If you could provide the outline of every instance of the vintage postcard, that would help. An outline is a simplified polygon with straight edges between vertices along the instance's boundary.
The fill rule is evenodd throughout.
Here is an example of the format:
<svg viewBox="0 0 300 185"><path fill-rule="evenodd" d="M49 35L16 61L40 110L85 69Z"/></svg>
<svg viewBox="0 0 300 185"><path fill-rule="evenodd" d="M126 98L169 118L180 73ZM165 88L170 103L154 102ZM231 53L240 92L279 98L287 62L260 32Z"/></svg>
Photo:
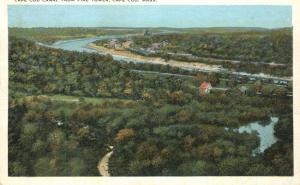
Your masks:
<svg viewBox="0 0 300 185"><path fill-rule="evenodd" d="M3 55L1 73L1 106L1 124L5 126L2 133L5 162L1 163L1 184L31 184L45 182L52 184L72 182L76 184L85 183L73 177L85 177L86 183L105 184L165 184L173 182L179 184L219 183L232 184L258 184L282 184L299 184L297 165L297 115L295 83L296 79L295 49L297 27L293 23L296 3L233 4L179 4L167 4L156 1L37 1L21 0L2 3L6 19L2 26L1 47Z"/></svg>

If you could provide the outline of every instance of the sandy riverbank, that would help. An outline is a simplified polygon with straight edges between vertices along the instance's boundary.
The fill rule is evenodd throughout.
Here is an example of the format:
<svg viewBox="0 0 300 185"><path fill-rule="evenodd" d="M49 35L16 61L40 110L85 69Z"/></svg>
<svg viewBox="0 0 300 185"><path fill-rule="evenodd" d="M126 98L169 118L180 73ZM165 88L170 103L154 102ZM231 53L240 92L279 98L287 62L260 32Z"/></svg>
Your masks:
<svg viewBox="0 0 300 185"><path fill-rule="evenodd" d="M140 62L147 63L155 64L168 65L175 67L184 68L184 69L195 70L193 69L199 70L217 72L221 70L223 68L219 65L207 65L209 64L190 62L186 62L174 60L165 61L165 60L159 57L149 57L136 54L129 51L123 50L118 50L106 48L102 46L98 46L94 44L90 43L87 47L91 49L97 50L97 51L110 54L112 55L116 55L126 57Z"/></svg>

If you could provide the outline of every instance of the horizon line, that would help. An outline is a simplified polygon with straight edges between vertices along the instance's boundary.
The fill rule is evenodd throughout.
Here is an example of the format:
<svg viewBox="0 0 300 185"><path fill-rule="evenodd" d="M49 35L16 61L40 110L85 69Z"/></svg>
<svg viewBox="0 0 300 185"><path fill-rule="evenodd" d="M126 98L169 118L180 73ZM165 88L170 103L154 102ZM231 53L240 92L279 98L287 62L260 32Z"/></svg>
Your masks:
<svg viewBox="0 0 300 185"><path fill-rule="evenodd" d="M207 27L159 27L161 26L155 27L142 27L137 26L129 27L109 26L105 26L101 27L102 26L71 26L61 27L57 26L45 27L41 26L27 27L9 26L7 27L10 28L30 28L28 29L35 28L124 28L141 29L152 29L163 28L180 29L201 29L218 28L247 28L252 29L250 28L263 29L269 30L276 29L293 28L293 26L276 27L272 28L264 27L252 27L234 26L227 26L229 27L224 26L218 27L219 26L213 27L214 26L210 27L209 26Z"/></svg>

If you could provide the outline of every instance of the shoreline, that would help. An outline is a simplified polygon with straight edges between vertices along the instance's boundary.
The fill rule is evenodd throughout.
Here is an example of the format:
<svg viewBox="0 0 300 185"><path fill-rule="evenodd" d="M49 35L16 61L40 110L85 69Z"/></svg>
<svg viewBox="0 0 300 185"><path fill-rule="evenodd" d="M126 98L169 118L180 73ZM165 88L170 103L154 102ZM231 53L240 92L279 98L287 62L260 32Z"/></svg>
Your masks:
<svg viewBox="0 0 300 185"><path fill-rule="evenodd" d="M169 65L173 67L177 67L192 70L200 70L214 72L220 72L224 70L225 69L220 66L222 65L210 65L202 63L190 62L179 61L171 59L172 60L166 61L159 57L153 57L143 56L136 54L133 53L129 51L123 50L118 50L106 48L102 46L98 46L92 43L91 43L87 45L87 48L96 50L96 51L113 55L116 55L133 59L138 61L142 63L158 64L165 65Z"/></svg>
<svg viewBox="0 0 300 185"><path fill-rule="evenodd" d="M274 76L262 73L258 74L252 74L244 72L230 72L228 69L224 68L220 65L211 65L203 63L189 62L179 61L171 59L172 60L166 61L159 57L151 57L139 55L126 50L118 50L106 48L102 46L98 46L92 43L89 43L86 47L93 50L103 53L119 56L129 58L133 60L139 61L141 63L148 63L153 64L168 65L174 67L176 67L188 70L196 70L204 72L210 72L225 73L237 75L247 76L260 78L273 79L277 79L281 80L292 81L292 77L282 77Z"/></svg>

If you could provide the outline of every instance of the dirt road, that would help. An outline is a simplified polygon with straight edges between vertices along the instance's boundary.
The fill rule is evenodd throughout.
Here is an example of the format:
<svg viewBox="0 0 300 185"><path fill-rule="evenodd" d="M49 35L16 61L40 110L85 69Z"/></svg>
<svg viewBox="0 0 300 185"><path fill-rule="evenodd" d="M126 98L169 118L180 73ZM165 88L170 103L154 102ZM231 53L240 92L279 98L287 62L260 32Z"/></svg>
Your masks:
<svg viewBox="0 0 300 185"><path fill-rule="evenodd" d="M223 68L219 65L210 65L202 63L192 62L186 62L174 60L165 61L165 60L159 57L153 57L143 56L124 50L119 50L111 49L100 46L98 46L92 43L89 43L87 47L91 49L93 49L102 53L108 53L108 54L120 56L125 57L144 63L158 64L165 65L169 65L175 67L184 68L190 70L209 71L214 72L218 72L222 70Z"/></svg>
<svg viewBox="0 0 300 185"><path fill-rule="evenodd" d="M186 62L174 60L165 61L165 60L159 57L151 57L139 55L125 50L118 50L106 48L102 46L98 46L90 42L87 46L88 48L93 49L99 52L104 53L110 54L116 56L128 58L133 60L138 61L141 63L147 63L156 64L167 65L193 71L210 72L229 74L240 76L253 77L263 79L275 79L279 80L292 81L292 77L284 77L274 76L262 73L257 74L253 74L244 72L229 71L228 69L224 68L220 65L209 65L204 63L192 62Z"/></svg>
<svg viewBox="0 0 300 185"><path fill-rule="evenodd" d="M113 146L109 146L109 148L112 150L105 155L105 156L100 159L97 167L101 176L111 176L109 172L109 159L113 153Z"/></svg>

